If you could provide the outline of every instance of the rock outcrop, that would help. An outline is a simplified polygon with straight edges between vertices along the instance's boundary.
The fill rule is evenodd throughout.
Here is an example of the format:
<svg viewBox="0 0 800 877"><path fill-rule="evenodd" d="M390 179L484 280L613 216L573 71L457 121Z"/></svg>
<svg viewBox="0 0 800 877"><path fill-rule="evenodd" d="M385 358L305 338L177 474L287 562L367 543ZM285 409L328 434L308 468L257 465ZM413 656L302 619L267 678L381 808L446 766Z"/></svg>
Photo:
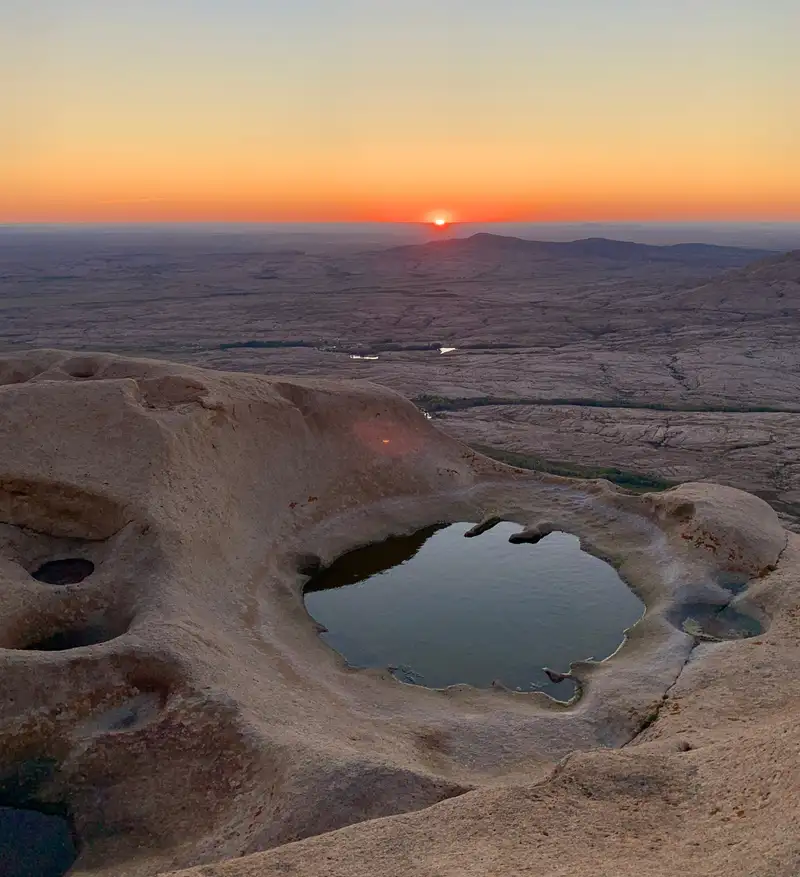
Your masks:
<svg viewBox="0 0 800 877"><path fill-rule="evenodd" d="M427 875L544 873L789 875L797 872L799 667L800 541L785 532L767 503L734 489L693 483L659 495L630 495L607 484L563 479L502 467L440 432L402 396L370 384L278 379L111 356L38 351L0 360L0 588L0 805L64 811L72 820L80 854L72 874L141 877L198 866L191 875ZM358 545L440 521L481 521L493 517L571 531L593 552L612 560L649 608L620 651L606 662L573 665L582 695L567 707L540 695L458 687L437 691L398 683L386 672L353 670L321 641L301 599L307 571ZM725 606L732 595L719 585L721 572L751 575L750 586L732 602L761 623L763 635L729 642L703 643L677 621L684 605Z"/></svg>

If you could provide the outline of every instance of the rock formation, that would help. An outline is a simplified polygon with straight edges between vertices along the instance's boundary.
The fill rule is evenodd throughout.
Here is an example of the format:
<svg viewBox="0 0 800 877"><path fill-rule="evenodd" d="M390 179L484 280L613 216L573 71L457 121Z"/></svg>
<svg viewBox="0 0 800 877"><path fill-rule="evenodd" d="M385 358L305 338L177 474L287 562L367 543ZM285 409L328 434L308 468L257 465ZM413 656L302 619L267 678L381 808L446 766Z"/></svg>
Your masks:
<svg viewBox="0 0 800 877"><path fill-rule="evenodd" d="M710 484L689 484L661 494L632 495L600 482L569 480L512 469L481 457L435 428L412 404L393 392L362 382L276 379L110 356L37 351L0 360L0 577L0 805L69 813L79 849L74 875L141 877L190 868L185 877L268 875L594 874L795 875L800 867L799 810L800 537L785 532L768 504L741 491ZM399 683L387 672L352 670L321 641L301 599L308 572L354 547L439 521L488 521L491 517L575 533L592 552L612 560L648 607L621 650L606 662L573 665L581 699L565 707L542 695L455 687L440 691ZM687 606L730 604L761 622L764 633L747 639L704 643L681 625ZM719 584L721 572L750 576L749 588L734 598Z"/></svg>

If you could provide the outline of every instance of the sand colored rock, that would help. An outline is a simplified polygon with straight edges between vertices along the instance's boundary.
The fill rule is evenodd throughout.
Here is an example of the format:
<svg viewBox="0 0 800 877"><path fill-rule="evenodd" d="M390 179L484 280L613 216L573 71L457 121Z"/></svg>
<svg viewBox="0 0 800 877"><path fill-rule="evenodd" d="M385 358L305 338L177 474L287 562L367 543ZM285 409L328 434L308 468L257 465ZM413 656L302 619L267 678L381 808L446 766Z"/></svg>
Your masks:
<svg viewBox="0 0 800 877"><path fill-rule="evenodd" d="M773 511L767 503L754 497L749 497L747 502L741 502L741 491L717 484L686 484L661 494L650 494L648 503L665 529L713 555L720 570L747 573L754 577L762 576L772 570L786 543L786 534L775 528Z"/></svg>
<svg viewBox="0 0 800 877"><path fill-rule="evenodd" d="M199 866L192 875L516 874L795 874L797 866L797 704L800 545L764 502L734 489L693 483L661 495L631 496L606 484L535 475L495 464L439 431L400 395L367 383L276 379L110 356L38 351L0 361L0 569L3 609L0 619L0 805L61 805L70 812L81 847L74 873L139 877ZM574 705L557 705L543 695L455 687L439 692L399 683L386 672L352 670L322 642L301 601L306 570L358 545L439 521L481 521L493 517L569 530L586 548L612 560L649 608L614 658L572 667L583 693ZM746 640L702 644L673 621L685 601L729 602L716 576L730 569L757 577L733 603L761 619L766 633ZM74 558L92 562L94 571L75 583L55 584L32 577L46 563Z"/></svg>

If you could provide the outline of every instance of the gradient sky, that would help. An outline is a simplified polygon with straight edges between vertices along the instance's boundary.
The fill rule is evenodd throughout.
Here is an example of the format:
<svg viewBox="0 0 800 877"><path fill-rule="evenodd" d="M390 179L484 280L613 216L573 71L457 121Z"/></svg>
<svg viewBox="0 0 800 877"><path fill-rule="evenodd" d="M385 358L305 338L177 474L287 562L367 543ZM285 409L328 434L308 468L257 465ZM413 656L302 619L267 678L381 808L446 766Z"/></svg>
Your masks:
<svg viewBox="0 0 800 877"><path fill-rule="evenodd" d="M721 218L800 218L800 0L339 0L0 0L0 221L59 220L420 220L441 209L462 220Z"/></svg>

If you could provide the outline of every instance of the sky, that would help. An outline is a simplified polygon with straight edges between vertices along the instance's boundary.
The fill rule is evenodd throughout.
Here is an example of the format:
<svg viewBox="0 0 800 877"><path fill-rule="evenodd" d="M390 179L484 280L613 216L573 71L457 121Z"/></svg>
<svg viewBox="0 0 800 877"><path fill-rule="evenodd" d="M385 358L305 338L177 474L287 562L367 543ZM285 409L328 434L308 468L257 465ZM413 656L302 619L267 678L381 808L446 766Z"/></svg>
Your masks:
<svg viewBox="0 0 800 877"><path fill-rule="evenodd" d="M0 0L0 222L55 221L423 221L439 215L462 221L529 221L800 218L800 2L793 0L334 0Z"/></svg>

